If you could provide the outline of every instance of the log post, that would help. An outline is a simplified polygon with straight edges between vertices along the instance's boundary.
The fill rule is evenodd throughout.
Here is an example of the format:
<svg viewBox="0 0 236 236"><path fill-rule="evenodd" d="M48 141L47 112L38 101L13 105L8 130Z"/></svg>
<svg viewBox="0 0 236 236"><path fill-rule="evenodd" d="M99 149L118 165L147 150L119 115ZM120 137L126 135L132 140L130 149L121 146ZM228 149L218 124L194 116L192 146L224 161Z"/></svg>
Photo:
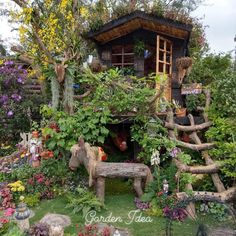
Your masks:
<svg viewBox="0 0 236 236"><path fill-rule="evenodd" d="M186 210L187 212L189 217L193 219L197 218L196 217L196 213L195 204L192 202L191 202L187 205ZM193 189L192 184L188 183L187 185L186 183L186 189L188 190L193 191Z"/></svg>
<svg viewBox="0 0 236 236"><path fill-rule="evenodd" d="M219 175L216 173L212 173L211 176L213 182L215 187L216 187L217 191L218 192L222 192L226 190L221 180L220 179ZM215 164L214 162L209 155L207 151L203 151L202 154L202 155L204 158L207 165ZM196 144L201 145L202 143L195 130L190 136L190 137ZM195 125L193 116L191 115L187 116L189 117L190 123L192 126Z"/></svg>
<svg viewBox="0 0 236 236"><path fill-rule="evenodd" d="M105 178L103 177L98 177L96 180L96 195L101 202L104 203L105 193Z"/></svg>
<svg viewBox="0 0 236 236"><path fill-rule="evenodd" d="M136 192L138 197L140 198L143 194L142 185L142 179L138 177L134 178L134 188Z"/></svg>

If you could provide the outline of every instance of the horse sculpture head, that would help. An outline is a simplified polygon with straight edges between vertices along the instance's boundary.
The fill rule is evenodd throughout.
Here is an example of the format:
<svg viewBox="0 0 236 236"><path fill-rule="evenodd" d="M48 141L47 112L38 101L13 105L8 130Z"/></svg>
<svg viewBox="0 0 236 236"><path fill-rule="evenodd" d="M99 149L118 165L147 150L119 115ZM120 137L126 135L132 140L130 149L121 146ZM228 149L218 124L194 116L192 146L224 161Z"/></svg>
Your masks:
<svg viewBox="0 0 236 236"><path fill-rule="evenodd" d="M86 145L82 136L81 136L78 141L78 144L73 145L71 148L71 152L72 154L69 162L69 166L71 170L76 170L79 166L79 165L83 163L84 158L88 158L87 157ZM87 145L89 145L88 143Z"/></svg>

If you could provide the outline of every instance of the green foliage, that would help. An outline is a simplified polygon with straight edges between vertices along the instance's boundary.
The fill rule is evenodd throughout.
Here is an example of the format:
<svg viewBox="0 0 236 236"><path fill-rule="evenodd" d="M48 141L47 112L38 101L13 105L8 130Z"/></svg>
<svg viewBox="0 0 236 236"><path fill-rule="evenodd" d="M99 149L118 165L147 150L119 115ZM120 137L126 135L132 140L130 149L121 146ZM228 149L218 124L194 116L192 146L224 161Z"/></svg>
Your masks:
<svg viewBox="0 0 236 236"><path fill-rule="evenodd" d="M181 173L180 180L180 188L182 191L186 191L186 184L189 184L187 183L191 184L195 182L196 180L196 176L195 178L192 174L188 173Z"/></svg>
<svg viewBox="0 0 236 236"><path fill-rule="evenodd" d="M148 79L142 78L138 78L134 76L124 76L123 70L116 69L109 69L108 71L95 74L88 70L85 71L80 80L80 83L85 83L89 84L94 88L94 92L84 100L96 111L102 111L107 109L114 115L122 114L126 114L129 112L133 112L135 108L138 113L147 113L149 106L149 101L154 95L156 91L149 86L150 81L155 82L159 77L151 75Z"/></svg>
<svg viewBox="0 0 236 236"><path fill-rule="evenodd" d="M208 85L215 81L222 80L221 76L231 65L231 60L230 55L226 54L220 54L216 55L212 54L208 54L207 56L201 57L196 58L194 61L193 67L190 74L187 78L189 82L194 82L201 83L204 85Z"/></svg>
<svg viewBox="0 0 236 236"><path fill-rule="evenodd" d="M236 116L236 94L235 90L236 86L236 73L229 69L224 71L223 71L211 85L212 97L212 103L209 112L210 118L214 119L219 116L220 117L230 117L235 118Z"/></svg>
<svg viewBox="0 0 236 236"><path fill-rule="evenodd" d="M188 165L191 163L191 156L190 155L183 152L179 152L181 153L178 153L178 157L180 160L181 161L185 164Z"/></svg>
<svg viewBox="0 0 236 236"><path fill-rule="evenodd" d="M24 198L24 202L28 205L26 206L32 207L37 206L39 204L40 200L40 194L38 193L34 193L36 194L32 194L26 195Z"/></svg>
<svg viewBox="0 0 236 236"><path fill-rule="evenodd" d="M224 166L222 167L222 171L229 177L236 177L235 169L236 161L236 142L235 138L236 128L236 123L234 119L228 118L219 118L221 117L214 119L214 126L209 129L206 134L209 139L214 140L214 141L217 145L218 146L210 151L210 155L211 155L217 159L220 160L224 161Z"/></svg>
<svg viewBox="0 0 236 236"><path fill-rule="evenodd" d="M212 215L217 221L226 221L230 216L229 210L227 205L221 203L213 202L207 202L209 203L204 203L200 204L197 208L198 208L198 212L205 214L207 213Z"/></svg>
<svg viewBox="0 0 236 236"><path fill-rule="evenodd" d="M227 219L229 216L229 212L227 211L228 209L226 205L218 203L211 202L207 205L209 205L209 213L213 215L215 219L220 220L218 221L223 221Z"/></svg>
<svg viewBox="0 0 236 236"><path fill-rule="evenodd" d="M9 228L8 232L7 232L2 236L25 236L25 232L24 234L16 225L13 225L13 226Z"/></svg>
<svg viewBox="0 0 236 236"><path fill-rule="evenodd" d="M136 40L134 46L134 53L138 56L140 57L144 57L145 44L144 42L140 40Z"/></svg>
<svg viewBox="0 0 236 236"><path fill-rule="evenodd" d="M203 94L190 94L192 95L187 95L186 98L186 106L189 112L191 112L196 111L198 106L200 107L204 107L205 105L205 95Z"/></svg>
<svg viewBox="0 0 236 236"><path fill-rule="evenodd" d="M56 132L56 131L48 127L43 128L43 133L46 137L48 134L51 138L46 141L46 147L54 152L55 156L59 156L59 152L65 156L67 156L71 146L75 144L80 136L83 135L86 141L92 144L97 143L103 143L105 139L109 132L107 128L106 129L106 125L110 120L110 114L109 110L104 109L100 111L96 111L91 107L90 106L86 107L79 108L74 115L70 116L64 113L60 112L56 112L53 114L53 118L57 123L58 127L59 125L60 132ZM51 114L50 112L47 112L47 116Z"/></svg>
<svg viewBox="0 0 236 236"><path fill-rule="evenodd" d="M75 194L69 193L66 195L68 203L66 206L66 208L72 208L74 214L79 213L77 212L82 212L83 216L84 216L92 209L99 211L104 207L103 205L96 197L93 193L84 188L79 187L75 190L77 190Z"/></svg>
<svg viewBox="0 0 236 236"><path fill-rule="evenodd" d="M132 138L132 140L138 142L141 146L143 148L141 152L139 154L139 158L141 158L147 163L149 162L152 154L154 150L158 150L160 152L161 150L161 160L165 160L169 157L169 153L175 145L175 143L168 138L168 136L167 129L162 126L161 120L157 119L156 118L155 123L151 123L152 126L150 131L150 123L148 117L137 117L134 124L131 128ZM152 132L152 135L149 133ZM154 135L155 132L155 137Z"/></svg>

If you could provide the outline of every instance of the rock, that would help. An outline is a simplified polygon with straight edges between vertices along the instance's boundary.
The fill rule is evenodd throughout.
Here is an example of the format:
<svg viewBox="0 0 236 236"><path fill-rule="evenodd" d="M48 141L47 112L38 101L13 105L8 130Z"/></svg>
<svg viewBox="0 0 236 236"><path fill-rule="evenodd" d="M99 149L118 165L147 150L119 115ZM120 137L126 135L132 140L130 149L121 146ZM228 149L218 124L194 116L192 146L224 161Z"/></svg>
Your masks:
<svg viewBox="0 0 236 236"><path fill-rule="evenodd" d="M51 228L55 228L55 231L58 226L61 226L63 229L71 224L71 221L69 216L58 214L53 214L49 213L45 215L40 221L40 223L44 223L48 225L50 226L48 227L54 226Z"/></svg>
<svg viewBox="0 0 236 236"><path fill-rule="evenodd" d="M63 236L64 234L64 230L62 226L60 225L50 225L49 230L49 236Z"/></svg>

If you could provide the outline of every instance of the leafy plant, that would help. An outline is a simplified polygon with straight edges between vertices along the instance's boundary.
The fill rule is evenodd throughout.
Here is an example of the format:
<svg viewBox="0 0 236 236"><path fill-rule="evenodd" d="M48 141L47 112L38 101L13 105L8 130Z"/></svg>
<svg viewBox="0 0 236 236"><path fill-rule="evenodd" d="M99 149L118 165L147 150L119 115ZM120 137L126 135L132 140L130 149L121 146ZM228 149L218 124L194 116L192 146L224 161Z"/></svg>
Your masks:
<svg viewBox="0 0 236 236"><path fill-rule="evenodd" d="M144 57L145 44L144 41L140 40L135 40L134 47L134 52L137 56L142 57Z"/></svg>
<svg viewBox="0 0 236 236"><path fill-rule="evenodd" d="M189 112L192 112L197 110L197 107L204 107L205 103L205 98L204 94L190 94L192 95L187 95L186 98L186 106Z"/></svg>
<svg viewBox="0 0 236 236"><path fill-rule="evenodd" d="M39 223L38 223L34 224L34 225L30 227L28 234L30 236L40 235L41 236L48 236L49 234L49 228L47 224Z"/></svg>
<svg viewBox="0 0 236 236"><path fill-rule="evenodd" d="M104 206L96 197L93 193L84 188L78 187L76 193L74 194L70 193L66 195L68 203L66 206L66 208L72 208L74 214L79 213L77 212L82 212L83 216L84 216L92 209L97 210L95 211L100 211Z"/></svg>
<svg viewBox="0 0 236 236"><path fill-rule="evenodd" d="M34 194L32 194L26 195L24 198L24 202L28 205L26 206L32 207L37 206L39 204L40 200L40 194L38 193Z"/></svg>

